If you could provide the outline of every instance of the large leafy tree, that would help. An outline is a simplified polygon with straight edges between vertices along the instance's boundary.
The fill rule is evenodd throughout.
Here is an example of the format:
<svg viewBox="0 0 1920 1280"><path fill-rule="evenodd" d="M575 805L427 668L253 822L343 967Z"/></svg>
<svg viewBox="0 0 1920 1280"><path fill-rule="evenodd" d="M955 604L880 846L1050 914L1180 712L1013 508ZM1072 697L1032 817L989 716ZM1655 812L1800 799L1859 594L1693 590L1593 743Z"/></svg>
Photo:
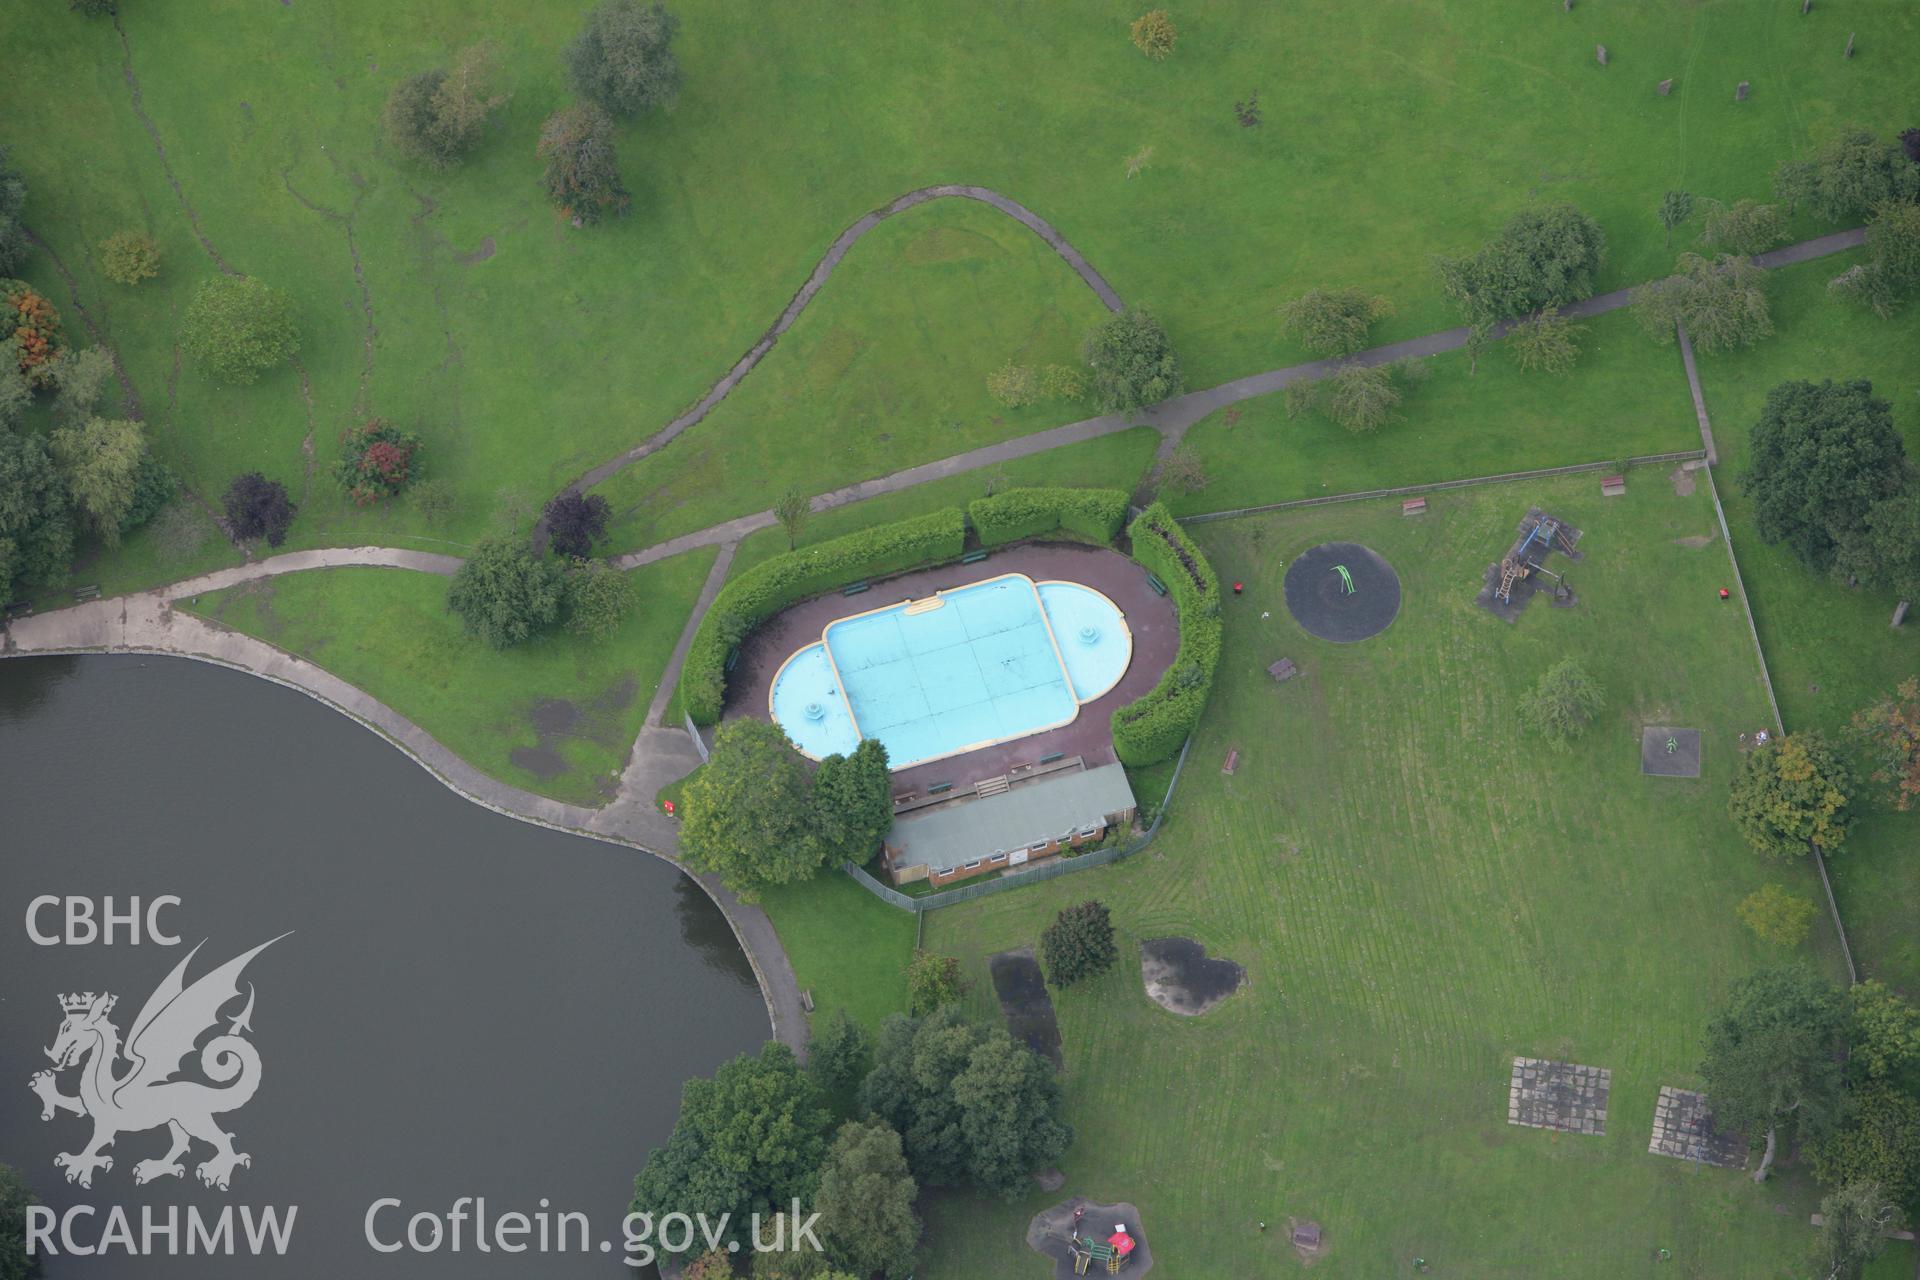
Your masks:
<svg viewBox="0 0 1920 1280"><path fill-rule="evenodd" d="M1523 210L1510 219L1498 236L1468 258L1440 258L1438 265L1445 289L1473 326L1483 329L1504 318L1528 315L1550 307L1560 307L1592 295L1605 252L1605 236L1598 224L1571 203Z"/></svg>
<svg viewBox="0 0 1920 1280"><path fill-rule="evenodd" d="M1765 1153L1754 1178L1762 1180L1771 1166L1780 1136L1818 1142L1831 1132L1841 1112L1843 1095L1842 1067L1837 1054L1844 1044L1848 1023L1846 1000L1836 988L1803 967L1787 966L1761 969L1736 982L1721 1013L1709 1024L1701 1073L1717 1124L1750 1135L1765 1134Z"/></svg>
<svg viewBox="0 0 1920 1280"><path fill-rule="evenodd" d="M1850 726L1850 736L1868 757L1871 781L1886 787L1885 800L1898 811L1907 811L1920 802L1920 677L1908 677L1890 695L1855 714Z"/></svg>
<svg viewBox="0 0 1920 1280"><path fill-rule="evenodd" d="M1837 296L1869 307L1883 318L1891 318L1920 286L1920 204L1893 201L1878 208L1866 231L1868 261L1851 266L1830 282L1829 291Z"/></svg>
<svg viewBox="0 0 1920 1280"><path fill-rule="evenodd" d="M10 1165L0 1164L0 1280L36 1280L43 1272L40 1258L28 1253L25 1245L27 1208L37 1202L23 1176Z"/></svg>
<svg viewBox="0 0 1920 1280"><path fill-rule="evenodd" d="M73 530L67 488L44 442L39 437L0 430L0 598L0 604L13 600L15 591L54 582L66 572L72 554Z"/></svg>
<svg viewBox="0 0 1920 1280"><path fill-rule="evenodd" d="M54 406L55 417L64 424L78 426L95 416L96 409L115 373L112 357L105 349L96 345L65 352L53 367L52 380L56 390Z"/></svg>
<svg viewBox="0 0 1920 1280"><path fill-rule="evenodd" d="M1920 1010L1878 979L1870 979L1852 986L1848 993L1852 1016L1852 1048L1849 1066L1856 1066L1870 1079L1884 1079L1899 1076L1920 1061Z"/></svg>
<svg viewBox="0 0 1920 1280"><path fill-rule="evenodd" d="M597 494L585 494L570 488L548 502L542 512L552 548L562 555L579 558L589 557L595 543L604 536L611 511L610 505L605 497Z"/></svg>
<svg viewBox="0 0 1920 1280"><path fill-rule="evenodd" d="M1813 1149L1814 1172L1821 1181L1835 1186L1864 1181L1876 1182L1895 1203L1908 1203L1920 1189L1920 1100L1905 1090L1882 1081L1850 1091L1847 1120Z"/></svg>
<svg viewBox="0 0 1920 1280"><path fill-rule="evenodd" d="M603 108L590 102L557 110L543 123L535 152L545 163L543 181L550 203L581 225L590 225L626 212L631 200L620 178L612 119Z"/></svg>
<svg viewBox="0 0 1920 1280"><path fill-rule="evenodd" d="M822 760L814 778L814 804L817 830L830 855L864 863L874 852L893 824L891 775L885 746L876 738L863 739L851 754L829 756Z"/></svg>
<svg viewBox="0 0 1920 1280"><path fill-rule="evenodd" d="M756 718L742 717L724 722L716 734L709 762L685 785L680 839L683 861L696 871L717 873L728 888L751 902L763 887L811 878L830 852L819 836L806 764L777 725Z"/></svg>
<svg viewBox="0 0 1920 1280"><path fill-rule="evenodd" d="M1739 483L1754 503L1757 527L1764 541L1784 544L1807 566L1823 572L1833 566L1839 546L1860 533L1874 504L1898 494L1907 482L1909 464L1888 403L1875 397L1867 380L1813 383L1794 379L1770 390L1751 436L1750 462Z"/></svg>
<svg viewBox="0 0 1920 1280"><path fill-rule="evenodd" d="M680 23L662 4L641 5L635 0L608 0L590 13L583 30L565 50L564 61L575 92L615 116L628 117L648 108L670 106L677 95L681 77L671 43Z"/></svg>
<svg viewBox="0 0 1920 1280"><path fill-rule="evenodd" d="M478 143L490 113L505 102L505 96L493 92L497 62L489 45L476 44L460 52L451 69L434 68L405 78L392 90L382 115L388 141L406 158L438 170L454 166Z"/></svg>
<svg viewBox="0 0 1920 1280"><path fill-rule="evenodd" d="M1852 582L1885 589L1906 600L1920 595L1920 485L1909 484L1893 495L1876 502L1867 509L1859 527L1843 535L1837 546L1834 567L1837 574Z"/></svg>
<svg viewBox="0 0 1920 1280"><path fill-rule="evenodd" d="M605 640L615 634L631 614L636 596L632 577L603 561L576 561L565 572L563 586L565 624L568 632L596 640Z"/></svg>
<svg viewBox="0 0 1920 1280"><path fill-rule="evenodd" d="M1178 360L1164 330L1149 312L1137 306L1108 318L1087 336L1082 351L1090 370L1092 386L1101 408L1111 411L1127 410L1163 401L1179 393L1183 385Z"/></svg>
<svg viewBox="0 0 1920 1280"><path fill-rule="evenodd" d="M448 604L462 620L467 630L498 650L520 644L551 628L559 620L564 588L562 570L553 562L535 557L522 540L497 536L482 542L456 573L449 589Z"/></svg>
<svg viewBox="0 0 1920 1280"><path fill-rule="evenodd" d="M1350 355L1366 347L1373 324L1393 313L1392 303L1384 297L1369 295L1359 289L1345 287L1329 289L1314 288L1280 307L1283 331L1313 353L1325 356Z"/></svg>
<svg viewBox="0 0 1920 1280"><path fill-rule="evenodd" d="M1061 1097L1050 1063L1010 1038L1004 1029L970 1025L955 1006L947 1006L919 1019L894 1014L882 1027L875 1049L875 1065L861 1088L861 1103L900 1132L909 1166L922 1186L972 1186L1017 1196L1032 1171L1054 1163L1072 1142L1072 1129L1060 1119Z"/></svg>
<svg viewBox="0 0 1920 1280"><path fill-rule="evenodd" d="M860 1084L871 1065L873 1048L872 1037L863 1024L852 1019L844 1008L839 1008L831 1017L816 1023L809 1041L807 1068L839 1115L850 1114Z"/></svg>
<svg viewBox="0 0 1920 1280"><path fill-rule="evenodd" d="M282 544L296 510L284 485L255 472L239 476L230 485L223 498L224 511L235 536L243 539L264 538L268 545L276 547Z"/></svg>
<svg viewBox="0 0 1920 1280"><path fill-rule="evenodd" d="M1836 222L1861 217L1884 203L1914 200L1920 193L1920 170L1907 158L1899 142L1882 142L1869 130L1850 126L1818 149L1812 158L1786 161L1775 171L1774 192L1793 209L1804 202L1822 217Z"/></svg>
<svg viewBox="0 0 1920 1280"><path fill-rule="evenodd" d="M817 1185L817 1173L826 1152L830 1118L817 1088L786 1045L770 1040L755 1054L738 1056L722 1066L711 1080L695 1078L684 1085L680 1115L665 1147L653 1149L636 1179L631 1211L650 1214L656 1222L668 1213L703 1214L716 1224L722 1215L730 1215L728 1240L744 1240L752 1214L766 1220L790 1207L792 1200L812 1201Z"/></svg>
<svg viewBox="0 0 1920 1280"><path fill-rule="evenodd" d="M918 1189L904 1157L899 1134L883 1120L873 1119L863 1122L849 1122L840 1129L821 1168L817 1206L820 1217L820 1236L829 1257L850 1273L867 1277L881 1272L891 1280L905 1280L912 1272L915 1246L920 1234L920 1221L913 1208Z"/></svg>
<svg viewBox="0 0 1920 1280"><path fill-rule="evenodd" d="M1573 740L1584 732L1605 704L1604 692L1578 661L1569 655L1544 672L1533 689L1521 700L1520 709L1523 718L1556 748L1567 750Z"/></svg>
<svg viewBox="0 0 1920 1280"><path fill-rule="evenodd" d="M1706 354L1719 353L1754 344L1774 332L1764 287L1765 271L1743 255L1724 254L1713 261L1692 253L1681 254L1674 274L1633 290L1633 311L1648 335L1665 345L1676 342L1676 324L1684 326L1693 347Z"/></svg>
<svg viewBox="0 0 1920 1280"><path fill-rule="evenodd" d="M1040 938L1040 956L1049 982L1059 988L1108 971L1118 958L1114 930L1108 908L1098 901L1087 901L1060 911L1053 922L1044 929Z"/></svg>
<svg viewBox="0 0 1920 1280"><path fill-rule="evenodd" d="M1854 782L1850 769L1832 745L1814 730L1770 739L1747 754L1732 784L1728 811L1740 833L1756 851L1771 857L1787 859L1804 855L1811 844L1827 855L1841 848L1855 818L1851 802Z"/></svg>
<svg viewBox="0 0 1920 1280"><path fill-rule="evenodd" d="M908 1012L916 1017L931 1013L945 1006L957 1004L969 988L958 959L916 947L905 969Z"/></svg>
<svg viewBox="0 0 1920 1280"><path fill-rule="evenodd" d="M52 433L52 450L79 514L91 532L108 546L118 545L122 529L136 500L142 463L148 449L138 422L95 418L80 426L63 426Z"/></svg>
<svg viewBox="0 0 1920 1280"><path fill-rule="evenodd" d="M202 280L184 314L180 335L181 345L188 355L219 381L241 385L254 383L262 371L287 361L298 351L299 342L290 295L253 277L222 274Z"/></svg>

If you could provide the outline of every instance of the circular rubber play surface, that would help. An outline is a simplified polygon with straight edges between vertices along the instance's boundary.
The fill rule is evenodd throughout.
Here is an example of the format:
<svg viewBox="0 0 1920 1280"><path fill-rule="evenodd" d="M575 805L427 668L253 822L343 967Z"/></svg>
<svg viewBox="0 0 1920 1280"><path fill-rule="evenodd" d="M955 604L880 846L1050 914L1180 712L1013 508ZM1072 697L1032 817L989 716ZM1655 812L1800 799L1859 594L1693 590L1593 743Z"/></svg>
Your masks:
<svg viewBox="0 0 1920 1280"><path fill-rule="evenodd" d="M1364 640L1386 629L1397 615L1402 591L1396 572L1380 555L1357 543L1335 542L1318 545L1295 559L1285 572L1284 591L1287 608L1302 628L1315 637L1344 644Z"/></svg>

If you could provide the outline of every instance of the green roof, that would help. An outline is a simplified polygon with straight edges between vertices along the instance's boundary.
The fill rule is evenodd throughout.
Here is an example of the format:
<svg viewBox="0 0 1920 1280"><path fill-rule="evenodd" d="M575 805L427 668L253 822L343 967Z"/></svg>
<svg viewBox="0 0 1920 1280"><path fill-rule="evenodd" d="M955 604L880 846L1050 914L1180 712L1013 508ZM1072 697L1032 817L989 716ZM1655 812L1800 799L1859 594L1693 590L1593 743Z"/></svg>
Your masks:
<svg viewBox="0 0 1920 1280"><path fill-rule="evenodd" d="M1010 853L1044 841L1066 837L1086 828L1105 826L1110 815L1126 814L1137 806L1122 765L1112 764L1086 770L1057 773L1014 785L1005 793L955 802L897 818L886 841L901 852L894 864L903 868L925 864L931 872L944 872L999 852Z"/></svg>

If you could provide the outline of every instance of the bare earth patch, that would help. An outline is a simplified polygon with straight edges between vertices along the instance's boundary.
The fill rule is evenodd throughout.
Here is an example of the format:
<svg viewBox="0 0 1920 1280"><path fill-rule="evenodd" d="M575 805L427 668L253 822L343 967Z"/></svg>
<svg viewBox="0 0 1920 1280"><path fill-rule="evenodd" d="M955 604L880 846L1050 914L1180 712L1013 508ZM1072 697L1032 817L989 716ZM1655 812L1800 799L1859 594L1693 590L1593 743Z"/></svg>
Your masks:
<svg viewBox="0 0 1920 1280"><path fill-rule="evenodd" d="M1703 534L1674 539L1674 544L1691 549L1700 549L1710 545L1715 541L1716 534Z"/></svg>
<svg viewBox="0 0 1920 1280"><path fill-rule="evenodd" d="M1672 471L1669 476L1674 492L1678 496L1689 496L1695 491L1696 481L1694 470L1687 464L1683 463Z"/></svg>
<svg viewBox="0 0 1920 1280"><path fill-rule="evenodd" d="M488 260L496 253L496 246L494 238L489 235L482 240L477 248L468 253L457 255L456 260L460 266L471 266Z"/></svg>

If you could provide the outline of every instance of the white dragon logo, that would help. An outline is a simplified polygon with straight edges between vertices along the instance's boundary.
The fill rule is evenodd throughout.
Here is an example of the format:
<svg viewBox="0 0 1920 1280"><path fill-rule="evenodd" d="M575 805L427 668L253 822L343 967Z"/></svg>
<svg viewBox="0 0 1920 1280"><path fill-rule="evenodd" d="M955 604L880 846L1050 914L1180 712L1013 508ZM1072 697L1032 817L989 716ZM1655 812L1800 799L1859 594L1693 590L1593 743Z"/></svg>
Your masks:
<svg viewBox="0 0 1920 1280"><path fill-rule="evenodd" d="M172 1146L162 1158L140 1160L133 1168L136 1184L185 1173L181 1161L195 1138L214 1147L214 1155L195 1170L202 1184L227 1190L235 1166L252 1164L250 1155L234 1150L232 1136L216 1123L213 1116L238 1110L251 1099L259 1086L261 1067L258 1051L240 1034L250 1029L255 994L249 983L246 1005L224 1034L215 1035L198 1051L200 1071L222 1088L175 1077L205 1031L218 1027L221 1007L239 996L238 979L245 966L279 937L244 953L186 986L184 972L204 942L190 951L151 995L132 1024L123 1053L118 1029L107 1019L118 1000L112 994L87 992L60 997L64 1018L53 1046L44 1051L56 1066L34 1074L28 1087L41 1098L43 1122L63 1111L93 1118L93 1137L80 1152L57 1154L54 1161L69 1181L90 1188L95 1169L112 1170L112 1158L102 1153L120 1133L168 1127ZM77 1097L58 1092L56 1073L83 1064ZM123 1056L132 1066L116 1077L114 1066Z"/></svg>

